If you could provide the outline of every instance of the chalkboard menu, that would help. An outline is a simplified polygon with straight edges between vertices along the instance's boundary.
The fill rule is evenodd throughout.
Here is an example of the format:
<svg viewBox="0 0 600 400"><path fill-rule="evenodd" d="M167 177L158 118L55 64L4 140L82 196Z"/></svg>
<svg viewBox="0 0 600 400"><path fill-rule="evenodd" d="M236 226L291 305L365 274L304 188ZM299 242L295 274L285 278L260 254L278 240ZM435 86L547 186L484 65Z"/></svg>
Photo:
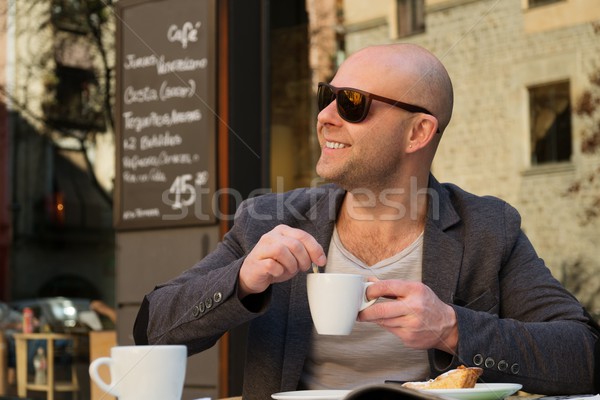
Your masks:
<svg viewBox="0 0 600 400"><path fill-rule="evenodd" d="M117 81L116 102L117 174L115 184L115 225L117 229L146 228L212 224L216 223L215 211L212 203L216 184L216 158L215 137L216 101L215 96L216 78L215 31L216 25L214 0L120 0L117 4Z"/></svg>

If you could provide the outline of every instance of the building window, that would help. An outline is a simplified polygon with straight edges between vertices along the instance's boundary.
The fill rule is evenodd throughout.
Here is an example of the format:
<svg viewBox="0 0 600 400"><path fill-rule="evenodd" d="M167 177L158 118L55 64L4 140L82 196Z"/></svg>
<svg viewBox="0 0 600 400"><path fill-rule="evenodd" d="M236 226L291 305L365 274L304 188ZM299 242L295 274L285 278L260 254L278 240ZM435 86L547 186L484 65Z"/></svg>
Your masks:
<svg viewBox="0 0 600 400"><path fill-rule="evenodd" d="M565 0L529 0L528 3L528 8L532 8L536 7L543 6L550 4L560 2Z"/></svg>
<svg viewBox="0 0 600 400"><path fill-rule="evenodd" d="M565 161L570 161L572 150L570 87L569 82L558 82L529 88L531 147L531 159L532 165L537 165Z"/></svg>
<svg viewBox="0 0 600 400"><path fill-rule="evenodd" d="M86 14L87 10L81 0L52 0L51 17L52 24L58 29L75 33L88 33L88 27L86 21Z"/></svg>
<svg viewBox="0 0 600 400"><path fill-rule="evenodd" d="M398 37L402 37L424 32L425 30L425 0L397 0L397 31Z"/></svg>
<svg viewBox="0 0 600 400"><path fill-rule="evenodd" d="M47 121L53 125L67 128L88 130L92 129L99 130L105 129L102 99L94 72L89 70L58 65L53 78L47 86L47 98L44 104Z"/></svg>

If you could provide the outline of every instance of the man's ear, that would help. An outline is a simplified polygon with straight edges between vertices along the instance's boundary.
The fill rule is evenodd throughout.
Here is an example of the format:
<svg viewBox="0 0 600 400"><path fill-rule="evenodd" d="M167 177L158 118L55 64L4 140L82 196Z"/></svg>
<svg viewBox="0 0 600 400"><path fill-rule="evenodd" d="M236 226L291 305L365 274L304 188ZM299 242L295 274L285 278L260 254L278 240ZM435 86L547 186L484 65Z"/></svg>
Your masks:
<svg viewBox="0 0 600 400"><path fill-rule="evenodd" d="M425 147L438 135L438 122L436 118L426 114L424 114L419 116L412 128L408 140L407 151L412 152Z"/></svg>

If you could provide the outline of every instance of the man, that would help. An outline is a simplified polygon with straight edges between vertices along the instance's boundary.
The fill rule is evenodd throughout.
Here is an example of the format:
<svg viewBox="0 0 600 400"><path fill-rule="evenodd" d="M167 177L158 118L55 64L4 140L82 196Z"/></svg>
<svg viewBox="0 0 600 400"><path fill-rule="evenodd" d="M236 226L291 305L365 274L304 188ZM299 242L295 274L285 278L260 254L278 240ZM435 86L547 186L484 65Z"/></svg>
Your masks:
<svg viewBox="0 0 600 400"><path fill-rule="evenodd" d="M414 45L403 44L369 47L354 54L343 63L330 84L319 84L317 129L321 152L316 173L335 184L254 198L240 205L234 226L215 251L189 270L146 295L133 331L138 344L184 343L192 354L210 348L224 332L250 320L243 399L268 399L273 392L321 388L346 389L387 380L422 380L463 364L483 368L483 382L519 382L527 392L555 394L594 393L594 353L598 335L580 304L554 279L521 230L519 213L500 199L475 197L453 185L438 183L429 172L434 155L452 114L453 96L451 80L441 62L425 49ZM322 336L313 331L306 295L306 273L313 263L325 267L325 272L361 273L376 282L368 288L367 297L381 299L360 313L351 336Z"/></svg>

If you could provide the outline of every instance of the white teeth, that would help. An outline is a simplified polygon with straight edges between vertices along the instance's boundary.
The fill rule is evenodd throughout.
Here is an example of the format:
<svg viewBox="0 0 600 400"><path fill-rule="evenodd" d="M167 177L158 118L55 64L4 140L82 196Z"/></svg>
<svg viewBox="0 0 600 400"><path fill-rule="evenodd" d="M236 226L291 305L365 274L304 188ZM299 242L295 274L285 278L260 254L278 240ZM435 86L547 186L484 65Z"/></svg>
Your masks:
<svg viewBox="0 0 600 400"><path fill-rule="evenodd" d="M334 149L339 149L344 148L347 146L344 144L336 142L332 142L326 141L325 145L326 145L327 148Z"/></svg>

